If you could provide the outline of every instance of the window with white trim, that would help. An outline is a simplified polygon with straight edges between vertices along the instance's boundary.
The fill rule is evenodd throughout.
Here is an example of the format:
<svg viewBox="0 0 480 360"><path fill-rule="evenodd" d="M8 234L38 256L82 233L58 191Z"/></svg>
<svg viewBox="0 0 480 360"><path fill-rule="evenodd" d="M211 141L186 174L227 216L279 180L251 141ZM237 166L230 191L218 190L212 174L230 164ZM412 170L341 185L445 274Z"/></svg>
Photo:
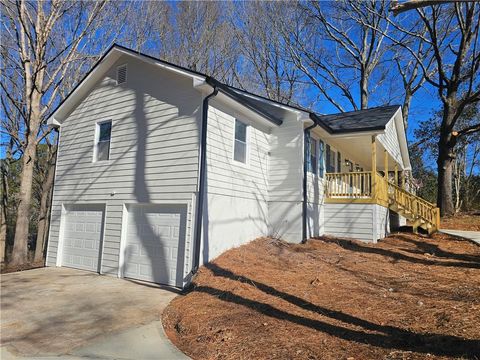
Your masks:
<svg viewBox="0 0 480 360"><path fill-rule="evenodd" d="M244 123L237 119L235 119L235 125L234 144L233 159L238 162L246 164L247 162L247 135L248 125Z"/></svg>
<svg viewBox="0 0 480 360"><path fill-rule="evenodd" d="M331 149L330 145L327 144L326 147L326 167L327 173L334 173L336 170L336 162L335 164L336 155L335 151Z"/></svg>
<svg viewBox="0 0 480 360"><path fill-rule="evenodd" d="M312 173L315 174L317 173L317 140L310 136L309 135L308 140L309 141L308 148L307 171Z"/></svg>
<svg viewBox="0 0 480 360"><path fill-rule="evenodd" d="M111 120L100 122L96 124L96 131L95 152L94 161L102 161L109 160L110 156L110 148L112 125L112 121Z"/></svg>
<svg viewBox="0 0 480 360"><path fill-rule="evenodd" d="M325 143L321 140L319 140L319 158L318 162L319 166L319 175L322 179L324 177L325 169Z"/></svg>

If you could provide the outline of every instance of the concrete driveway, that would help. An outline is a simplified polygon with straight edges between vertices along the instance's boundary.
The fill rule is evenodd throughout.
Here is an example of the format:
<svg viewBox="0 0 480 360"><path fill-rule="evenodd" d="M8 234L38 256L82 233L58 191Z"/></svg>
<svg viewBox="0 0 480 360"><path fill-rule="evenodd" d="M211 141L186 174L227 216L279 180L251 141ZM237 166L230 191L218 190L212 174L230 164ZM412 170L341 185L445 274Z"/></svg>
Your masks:
<svg viewBox="0 0 480 360"><path fill-rule="evenodd" d="M1 275L1 359L28 357L38 359L42 357L52 357L73 358L83 357L109 359L180 359L187 358L169 342L164 333L161 324L161 315L164 308L177 295L174 291L161 288L153 284L136 282L68 268L44 268L21 272Z"/></svg>

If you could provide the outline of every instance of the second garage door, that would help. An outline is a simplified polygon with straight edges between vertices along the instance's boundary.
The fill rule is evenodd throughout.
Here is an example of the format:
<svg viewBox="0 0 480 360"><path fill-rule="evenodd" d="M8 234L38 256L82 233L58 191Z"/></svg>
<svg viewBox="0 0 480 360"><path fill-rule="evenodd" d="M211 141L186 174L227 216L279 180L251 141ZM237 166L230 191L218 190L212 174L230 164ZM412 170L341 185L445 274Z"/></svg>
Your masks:
<svg viewBox="0 0 480 360"><path fill-rule="evenodd" d="M128 212L126 237L123 252L124 264L123 273L124 277L177 286L183 286L183 275L186 221L186 206L176 205L131 205L126 208Z"/></svg>

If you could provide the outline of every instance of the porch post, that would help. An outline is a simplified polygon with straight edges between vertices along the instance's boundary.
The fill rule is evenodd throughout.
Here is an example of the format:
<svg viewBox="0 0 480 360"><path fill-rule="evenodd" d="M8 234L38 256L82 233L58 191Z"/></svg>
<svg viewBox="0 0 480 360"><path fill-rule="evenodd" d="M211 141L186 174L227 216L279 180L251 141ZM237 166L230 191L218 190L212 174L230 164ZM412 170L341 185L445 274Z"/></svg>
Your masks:
<svg viewBox="0 0 480 360"><path fill-rule="evenodd" d="M385 177L387 180L387 182L389 178L388 177L388 154L387 150L384 150L384 169Z"/></svg>
<svg viewBox="0 0 480 360"><path fill-rule="evenodd" d="M395 178L394 182L397 187L399 185L398 172L398 165L399 164L395 163Z"/></svg>
<svg viewBox="0 0 480 360"><path fill-rule="evenodd" d="M371 149L372 161L371 188L371 197L374 198L376 197L376 146L376 137L374 134L371 139Z"/></svg>

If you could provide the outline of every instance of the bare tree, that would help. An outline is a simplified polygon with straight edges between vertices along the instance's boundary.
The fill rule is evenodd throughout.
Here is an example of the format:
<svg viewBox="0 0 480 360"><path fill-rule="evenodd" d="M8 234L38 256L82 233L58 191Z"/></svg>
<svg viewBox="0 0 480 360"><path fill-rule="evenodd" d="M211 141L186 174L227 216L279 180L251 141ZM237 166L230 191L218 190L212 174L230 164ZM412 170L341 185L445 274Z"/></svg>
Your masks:
<svg viewBox="0 0 480 360"><path fill-rule="evenodd" d="M448 1L446 0L414 0L406 1L402 3L398 3L398 0L393 0L390 9L395 15L397 15L403 12L428 6L437 5L441 2L443 3L454 2L459 0Z"/></svg>
<svg viewBox="0 0 480 360"><path fill-rule="evenodd" d="M10 0L2 2L2 42L1 46L2 62L2 106L7 109L14 109L18 114L19 126L12 126L8 134L12 137L22 153L22 168L12 262L14 266L27 261L27 241L29 229L33 176L37 147L49 135L49 131L44 125L44 121L54 105L58 103L61 93L65 91L65 79L72 79L72 74L77 73L81 74L86 64L95 59L99 51L97 47L100 40L103 44L112 38L106 29L102 37L93 37L95 31L107 17L101 17L106 5L105 1L88 2L42 1L31 2Z"/></svg>
<svg viewBox="0 0 480 360"><path fill-rule="evenodd" d="M152 2L151 6L155 9L149 11L157 18L152 20L152 28L150 32L155 47L158 47L158 54L163 59L196 71L202 72L227 82L231 79L231 70L236 54L232 50L233 42L232 31L225 16L224 6L218 2L202 1L180 2L173 4L158 2Z"/></svg>
<svg viewBox="0 0 480 360"><path fill-rule="evenodd" d="M423 89L426 79L423 70L427 71L427 76L431 77L436 72L436 68L433 65L434 59L432 55L433 50L431 46L425 42L423 38L417 39L404 34L401 27L394 30L398 36L385 35L392 39L395 46L395 54L394 59L400 79L404 89L402 105L402 112L405 128L408 128L408 118L410 114L411 103L414 96L419 90ZM422 24L414 26L420 28L418 33L425 34L427 30ZM415 57L411 55L410 51L414 51L417 55Z"/></svg>
<svg viewBox="0 0 480 360"><path fill-rule="evenodd" d="M6 149L6 154L5 158L0 163L0 168L2 180L1 189L1 198L0 221L0 264L3 264L5 260L6 248L7 230L7 226L9 195L9 191L8 180L10 164L12 160L12 156L13 138L9 138L5 145L2 141L1 146ZM3 140L3 134L2 137Z"/></svg>
<svg viewBox="0 0 480 360"><path fill-rule="evenodd" d="M427 28L427 36L424 40L429 42L433 48L435 61L438 71L435 77L426 76L426 80L436 89L443 106L443 111L438 150L437 166L438 170L438 189L437 202L441 209L442 215L451 215L454 211L454 207L452 191L454 151L455 146L461 137L480 130L480 122L454 131L454 127L467 106L480 101L480 44L479 39L480 17L480 7L478 3L467 3L456 3L447 7L437 6L432 6L427 9L421 8L416 10Z"/></svg>
<svg viewBox="0 0 480 360"><path fill-rule="evenodd" d="M277 22L282 22L282 26L286 26L285 22L291 21L288 15L291 6L279 6L275 2L252 1L238 3L232 10L231 18L232 26L236 31L236 39L239 45L239 64L235 71L235 77L241 88L263 95L270 99L289 104L298 101L301 89L300 79L302 75L300 71L288 58L285 53L285 41L280 33L272 30L278 27Z"/></svg>
<svg viewBox="0 0 480 360"><path fill-rule="evenodd" d="M433 2L417 0L407 2L401 6L394 4L392 8L396 12L414 9L427 30L425 34L421 34L408 30L407 34L427 43L432 49L434 62L437 69L436 74L429 74L422 64L422 69L428 84L435 88L442 103L443 109L442 120L439 133L437 165L438 178L437 203L441 210L441 215L452 215L455 209L453 199L453 165L455 157L454 149L460 138L480 130L480 123L470 125L464 128L453 130L467 106L480 102L480 47L479 38L480 16L480 7L478 3L472 2ZM411 55L417 58L415 51L410 49Z"/></svg>
<svg viewBox="0 0 480 360"><path fill-rule="evenodd" d="M172 8L167 2L159 1L141 1L136 0L129 3L129 9L125 12L126 16L125 20L124 33L121 40L124 45L133 49L139 52L149 53L158 56L161 48L170 32L176 30L170 24L172 13Z"/></svg>
<svg viewBox="0 0 480 360"><path fill-rule="evenodd" d="M48 230L50 211L51 201L55 171L55 167L57 151L57 131L51 141L47 137L45 146L47 147L45 164L37 169L37 187L39 190L37 196L39 199L39 208L37 222L37 229L36 244L34 258L35 263L41 262L44 258L44 254L45 246L48 234Z"/></svg>
<svg viewBox="0 0 480 360"><path fill-rule="evenodd" d="M288 49L292 60L302 71L308 80L323 96L327 100L340 111L345 111L345 106L340 98L344 99L349 107L355 110L368 108L370 95L381 87L388 75L387 69L382 66L390 47L385 41L385 35L388 31L389 25L385 18L388 14L387 1L350 1L344 0L331 3L321 2L299 3L297 11L296 27L289 29L283 29L284 36L288 41Z"/></svg>

